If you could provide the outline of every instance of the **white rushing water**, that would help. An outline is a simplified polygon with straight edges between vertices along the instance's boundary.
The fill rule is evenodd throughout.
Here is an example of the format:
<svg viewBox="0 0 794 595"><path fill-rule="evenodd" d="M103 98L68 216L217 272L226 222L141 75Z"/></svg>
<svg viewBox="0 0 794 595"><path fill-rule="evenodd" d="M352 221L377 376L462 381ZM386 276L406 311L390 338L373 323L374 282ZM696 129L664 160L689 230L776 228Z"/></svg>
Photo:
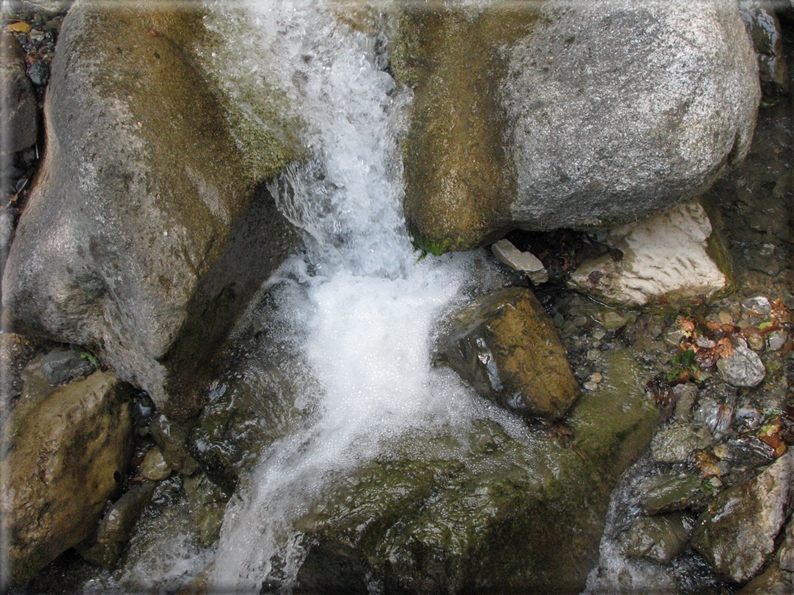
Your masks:
<svg viewBox="0 0 794 595"><path fill-rule="evenodd" d="M288 587L302 560L301 537L290 524L319 499L335 476L374 456L385 444L412 429L464 423L483 412L453 374L431 367L431 338L438 319L471 288L474 267L484 268L481 257L459 255L419 260L407 234L402 213L403 186L399 142L404 107L410 99L385 70L384 39L353 29L338 17L339 5L312 0L247 2L240 17L251 35L227 61L237 77L260 77L283 92L305 127L303 140L314 156L310 162L290 168L271 188L284 214L307 233L307 254L286 264L281 274L298 280L305 293L286 307L306 341L303 350L309 373L321 388L317 413L307 424L275 446L228 509L209 579L210 587L257 593L265 580Z"/></svg>

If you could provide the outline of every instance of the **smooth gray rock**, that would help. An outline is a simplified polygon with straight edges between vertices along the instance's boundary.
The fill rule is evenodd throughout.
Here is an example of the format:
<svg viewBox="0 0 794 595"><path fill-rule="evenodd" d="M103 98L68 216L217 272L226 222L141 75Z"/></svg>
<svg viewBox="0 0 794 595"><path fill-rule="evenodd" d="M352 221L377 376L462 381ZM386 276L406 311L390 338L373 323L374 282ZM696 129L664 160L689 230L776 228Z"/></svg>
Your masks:
<svg viewBox="0 0 794 595"><path fill-rule="evenodd" d="M692 535L692 544L712 565L718 574L728 580L739 583L748 581L763 567L775 549L775 541L790 511L790 500L794 467L794 451L790 451L778 459L752 481L721 492L701 517Z"/></svg>
<svg viewBox="0 0 794 595"><path fill-rule="evenodd" d="M739 339L733 353L730 357L720 358L717 362L717 369L720 375L728 384L738 387L756 387L764 380L766 373L765 367L759 356L749 348L744 340Z"/></svg>
<svg viewBox="0 0 794 595"><path fill-rule="evenodd" d="M214 356L261 282L278 266L296 241L293 229L279 213L264 184L301 152L270 100L267 109L252 103L247 120L218 84L213 71L202 59L214 42L205 29L199 4L173 4L147 0L134 4L77 0L64 20L45 106L48 138L47 152L12 243L3 281L3 304L7 323L34 336L87 346L122 378L147 391L162 412L177 421L195 416L201 406L202 390ZM256 99L269 102L265 92Z"/></svg>
<svg viewBox="0 0 794 595"><path fill-rule="evenodd" d="M542 9L542 18L529 36L511 50L510 70L502 86L511 127L512 152L517 174L517 197L511 206L512 220L520 227L537 229L607 227L632 221L702 193L731 166L741 161L749 150L760 96L755 56L735 3L718 1L692 2L685 0L640 2L620 0L604 5L600 3L548 2Z"/></svg>

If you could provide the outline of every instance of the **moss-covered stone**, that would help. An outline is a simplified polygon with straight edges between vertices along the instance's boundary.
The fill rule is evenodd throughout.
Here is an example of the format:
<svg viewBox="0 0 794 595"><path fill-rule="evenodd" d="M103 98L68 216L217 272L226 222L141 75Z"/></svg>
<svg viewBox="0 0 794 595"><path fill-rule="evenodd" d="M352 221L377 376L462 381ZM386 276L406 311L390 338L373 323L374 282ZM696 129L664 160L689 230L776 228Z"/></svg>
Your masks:
<svg viewBox="0 0 794 595"><path fill-rule="evenodd" d="M531 8L506 4L472 11L435 5L425 11L413 5L400 14L391 56L393 71L398 82L415 89L411 124L402 146L405 169L406 193L404 205L407 223L418 247L432 254L468 249L496 239L509 230L509 203L516 193L512 163L506 150L503 136L505 113L499 104L498 89L500 77L507 70L501 48L529 31L537 15Z"/></svg>
<svg viewBox="0 0 794 595"><path fill-rule="evenodd" d="M613 353L600 389L583 396L569 416L575 437L573 446L565 446L543 429L531 429L527 438L510 437L500 425L490 421L478 421L466 432L442 430L434 437L411 435L393 446L394 455L375 460L338 484L296 527L307 535L309 553L298 575L297 592L365 592L368 581L381 581L387 592L452 593L509 592L579 592L596 560L609 496L619 474L647 446L659 416L655 407L643 393L644 373L628 352ZM455 453L447 456L420 456L417 452Z"/></svg>

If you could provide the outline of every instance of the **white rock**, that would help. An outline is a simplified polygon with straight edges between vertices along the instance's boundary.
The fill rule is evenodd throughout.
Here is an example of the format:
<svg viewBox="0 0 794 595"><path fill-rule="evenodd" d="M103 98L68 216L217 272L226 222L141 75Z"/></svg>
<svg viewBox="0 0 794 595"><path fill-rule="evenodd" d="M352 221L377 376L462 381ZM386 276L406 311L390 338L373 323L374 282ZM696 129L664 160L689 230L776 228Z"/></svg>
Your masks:
<svg viewBox="0 0 794 595"><path fill-rule="evenodd" d="M507 239L501 239L492 245L492 252L500 262L519 272L523 272L536 284L544 283L549 280L548 273L541 261L529 252L525 252L520 250Z"/></svg>
<svg viewBox="0 0 794 595"><path fill-rule="evenodd" d="M608 235L604 243L623 252L623 259L617 260L607 255L583 263L571 276L570 284L575 288L603 300L624 305L644 305L663 296L669 299L690 299L700 295L711 296L726 287L727 279L707 251L707 241L712 232L711 224L703 208L697 202L677 206L644 220L624 225L613 230Z"/></svg>

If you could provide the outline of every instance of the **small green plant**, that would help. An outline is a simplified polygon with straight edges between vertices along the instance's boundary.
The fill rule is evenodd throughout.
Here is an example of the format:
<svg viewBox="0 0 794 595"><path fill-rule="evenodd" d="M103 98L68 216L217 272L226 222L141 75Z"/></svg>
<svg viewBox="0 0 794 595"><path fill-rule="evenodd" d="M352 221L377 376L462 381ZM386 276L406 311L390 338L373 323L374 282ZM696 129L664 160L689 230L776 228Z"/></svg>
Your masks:
<svg viewBox="0 0 794 595"><path fill-rule="evenodd" d="M81 350L80 357L89 361L94 367L99 368L100 364L98 358L90 352L86 350Z"/></svg>
<svg viewBox="0 0 794 595"><path fill-rule="evenodd" d="M672 360L673 369L667 372L667 381L671 382L682 377L697 376L699 369L696 363L695 356L695 350L689 349L676 355Z"/></svg>

